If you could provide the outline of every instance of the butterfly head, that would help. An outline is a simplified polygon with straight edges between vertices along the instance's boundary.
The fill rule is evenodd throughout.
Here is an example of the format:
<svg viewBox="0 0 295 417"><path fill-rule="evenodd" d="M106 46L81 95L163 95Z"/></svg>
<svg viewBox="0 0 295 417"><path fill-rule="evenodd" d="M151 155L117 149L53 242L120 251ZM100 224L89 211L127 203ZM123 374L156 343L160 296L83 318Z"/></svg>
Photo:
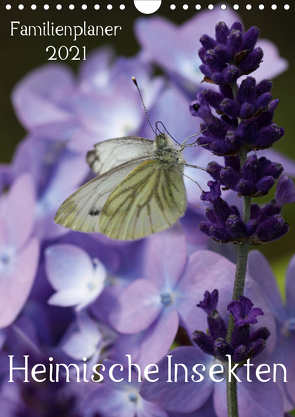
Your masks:
<svg viewBox="0 0 295 417"><path fill-rule="evenodd" d="M167 146L168 142L167 144L167 136L163 133L159 133L156 137L156 142L158 149L162 149Z"/></svg>

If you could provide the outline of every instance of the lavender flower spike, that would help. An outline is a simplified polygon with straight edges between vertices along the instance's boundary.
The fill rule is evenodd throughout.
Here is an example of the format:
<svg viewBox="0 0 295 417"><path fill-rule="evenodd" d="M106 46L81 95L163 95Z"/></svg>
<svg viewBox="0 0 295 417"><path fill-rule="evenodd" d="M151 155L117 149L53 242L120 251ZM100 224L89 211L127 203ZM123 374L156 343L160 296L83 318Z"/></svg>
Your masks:
<svg viewBox="0 0 295 417"><path fill-rule="evenodd" d="M199 51L199 56L203 64L200 67L201 72L205 75L205 79L208 79L219 85L235 82L241 75L250 73L254 71L258 68L263 57L263 50L259 47L254 49L259 35L259 29L256 27L251 27L248 31L244 33L240 22L235 22L230 28L223 22L219 22L215 28L215 36L216 40L204 34L200 39L202 46Z"/></svg>

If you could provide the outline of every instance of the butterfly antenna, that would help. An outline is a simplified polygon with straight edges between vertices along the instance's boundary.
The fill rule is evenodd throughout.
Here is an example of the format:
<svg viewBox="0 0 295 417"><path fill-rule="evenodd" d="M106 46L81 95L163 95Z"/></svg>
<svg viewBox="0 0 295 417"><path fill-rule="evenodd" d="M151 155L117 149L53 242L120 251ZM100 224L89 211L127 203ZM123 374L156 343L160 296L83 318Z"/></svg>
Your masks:
<svg viewBox="0 0 295 417"><path fill-rule="evenodd" d="M149 118L148 115L143 99L141 92L137 83L136 77L132 76L132 80L135 85L137 89L142 103L147 120L154 134L157 135L153 127L152 126Z"/></svg>
<svg viewBox="0 0 295 417"><path fill-rule="evenodd" d="M170 133L161 121L157 121L155 125L156 125L156 129L159 130L160 133L160 129L158 128L158 124L161 124L166 133L180 146L180 144Z"/></svg>

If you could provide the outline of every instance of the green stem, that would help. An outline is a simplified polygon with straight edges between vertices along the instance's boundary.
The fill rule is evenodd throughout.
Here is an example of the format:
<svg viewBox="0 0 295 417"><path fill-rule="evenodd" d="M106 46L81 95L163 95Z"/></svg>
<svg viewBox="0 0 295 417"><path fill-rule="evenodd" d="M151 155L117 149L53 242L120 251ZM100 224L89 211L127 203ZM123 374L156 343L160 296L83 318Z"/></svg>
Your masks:
<svg viewBox="0 0 295 417"><path fill-rule="evenodd" d="M245 280L247 265L248 253L250 244L249 240L245 240L238 248L237 260L235 278L232 300L237 300L244 292ZM227 368L227 399L228 417L238 417L239 415L238 411L237 388L237 382L234 377L230 383L228 379L229 371ZM251 201L251 197L243 197L243 219L246 224L250 219ZM230 314L228 326L226 339L229 344L231 343L232 334L234 327L234 320L232 314ZM239 155L240 157L240 163L241 169L244 164L246 160L247 156L247 150L242 150ZM233 366L235 365L233 362Z"/></svg>
<svg viewBox="0 0 295 417"><path fill-rule="evenodd" d="M249 245L250 242L246 241L240 245L239 244L238 251L236 269L235 279L232 299L236 301L239 297L239 295L243 295L244 289L245 279L247 264ZM229 320L227 334L227 342L231 344L231 338L234 326L234 321L231 313Z"/></svg>
<svg viewBox="0 0 295 417"><path fill-rule="evenodd" d="M238 415L238 410L237 391L237 382L235 378L233 378L230 384L227 380L227 401L228 417L237 417ZM228 366L227 364L227 375L229 375Z"/></svg>

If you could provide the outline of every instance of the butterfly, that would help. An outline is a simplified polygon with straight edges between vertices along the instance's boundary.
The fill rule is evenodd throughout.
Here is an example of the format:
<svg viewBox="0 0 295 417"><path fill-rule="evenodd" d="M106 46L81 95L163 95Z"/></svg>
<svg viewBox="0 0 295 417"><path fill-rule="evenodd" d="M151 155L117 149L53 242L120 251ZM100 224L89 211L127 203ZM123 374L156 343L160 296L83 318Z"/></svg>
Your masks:
<svg viewBox="0 0 295 417"><path fill-rule="evenodd" d="M139 239L168 228L184 215L187 205L186 189L184 184L183 173L184 166L190 166L182 156L182 152L186 145L187 139L177 148L168 134L158 131L155 140L138 137L124 137L106 140L95 145L95 149L88 152L86 159L90 167L98 176L84 185L64 201L58 210L53 221L65 227L84 232L99 232L113 239L122 240L132 240Z"/></svg>

